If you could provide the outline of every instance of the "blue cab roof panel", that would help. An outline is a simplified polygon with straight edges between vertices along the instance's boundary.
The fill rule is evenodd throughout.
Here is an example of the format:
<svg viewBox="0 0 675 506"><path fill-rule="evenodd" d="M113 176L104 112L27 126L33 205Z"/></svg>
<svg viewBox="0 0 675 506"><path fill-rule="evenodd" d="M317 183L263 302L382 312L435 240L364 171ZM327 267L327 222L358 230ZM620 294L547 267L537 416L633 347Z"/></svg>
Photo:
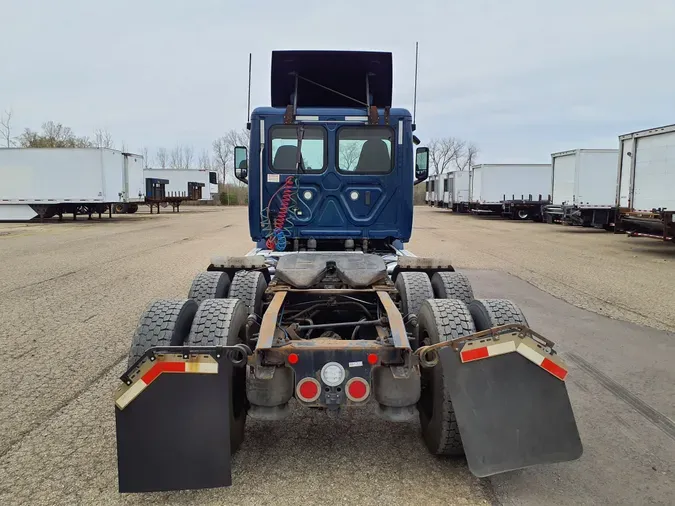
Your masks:
<svg viewBox="0 0 675 506"><path fill-rule="evenodd" d="M391 52L300 50L298 51L273 51L271 66L271 106L276 107L285 107L292 104L292 97L295 90L295 73L299 75L298 84L297 107L363 107L367 101L366 90L366 75L369 75L369 90L372 98L371 105L379 107L391 107L393 80L393 61ZM327 87L340 93L329 91Z"/></svg>

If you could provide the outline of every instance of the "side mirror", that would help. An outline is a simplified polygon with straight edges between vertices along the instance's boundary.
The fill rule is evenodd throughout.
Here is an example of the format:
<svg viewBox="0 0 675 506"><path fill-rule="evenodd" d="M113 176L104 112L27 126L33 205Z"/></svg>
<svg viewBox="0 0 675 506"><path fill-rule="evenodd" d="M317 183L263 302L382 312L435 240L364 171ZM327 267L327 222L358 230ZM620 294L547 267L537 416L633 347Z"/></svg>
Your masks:
<svg viewBox="0 0 675 506"><path fill-rule="evenodd" d="M245 146L236 146L234 149L234 167L235 177L239 180L247 184L248 184L247 176L248 172L247 149Z"/></svg>
<svg viewBox="0 0 675 506"><path fill-rule="evenodd" d="M416 149L415 172L415 185L422 182L428 178L429 147L419 147Z"/></svg>

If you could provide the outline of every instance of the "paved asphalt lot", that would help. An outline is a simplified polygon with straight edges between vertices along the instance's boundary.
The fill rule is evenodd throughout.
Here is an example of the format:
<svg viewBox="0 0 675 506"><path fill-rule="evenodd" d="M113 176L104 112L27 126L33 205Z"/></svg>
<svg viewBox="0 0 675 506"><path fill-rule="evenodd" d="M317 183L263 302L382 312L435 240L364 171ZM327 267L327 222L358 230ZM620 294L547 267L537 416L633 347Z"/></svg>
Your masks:
<svg viewBox="0 0 675 506"><path fill-rule="evenodd" d="M232 489L134 496L117 494L113 396L137 319L152 298L185 297L193 276L205 268L211 253L243 254L249 250L246 209L185 209L180 214L120 216L110 220L39 224L0 224L0 344L8 357L0 371L0 505L27 504L369 504L672 504L675 487L675 343L675 305L671 303L675 276L675 247L655 241L558 226L458 216L426 208L416 208L416 228L409 248L419 255L446 255L471 278L476 296L509 298L521 305L532 327L553 340L571 368L568 387L586 451L578 462L525 470L483 480L471 476L462 460L435 459L426 453L416 425L381 422L372 412L356 411L338 420L298 410L283 423L250 422L241 452L235 456Z"/></svg>

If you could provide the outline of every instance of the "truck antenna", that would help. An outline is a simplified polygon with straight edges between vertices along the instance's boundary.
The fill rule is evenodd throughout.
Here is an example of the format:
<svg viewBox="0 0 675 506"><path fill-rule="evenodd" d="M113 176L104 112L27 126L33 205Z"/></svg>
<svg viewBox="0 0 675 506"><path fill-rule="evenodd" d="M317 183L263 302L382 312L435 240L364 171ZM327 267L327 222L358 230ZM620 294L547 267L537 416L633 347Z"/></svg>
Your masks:
<svg viewBox="0 0 675 506"><path fill-rule="evenodd" d="M247 129L249 130L251 129L250 114L251 92L251 80L252 58L252 53L249 53L249 58L248 81L248 91L247 114Z"/></svg>
<svg viewBox="0 0 675 506"><path fill-rule="evenodd" d="M415 62L415 70L414 89L414 93L413 114L413 125L415 125L416 112L417 92L418 65L418 42L416 42L416 46L415 55L416 55Z"/></svg>

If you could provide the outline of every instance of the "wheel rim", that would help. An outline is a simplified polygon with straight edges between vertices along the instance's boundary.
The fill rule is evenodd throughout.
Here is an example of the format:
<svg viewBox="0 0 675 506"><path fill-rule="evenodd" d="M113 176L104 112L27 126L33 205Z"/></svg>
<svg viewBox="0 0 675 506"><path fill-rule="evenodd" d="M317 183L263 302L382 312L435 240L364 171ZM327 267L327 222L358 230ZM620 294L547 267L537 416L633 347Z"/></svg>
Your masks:
<svg viewBox="0 0 675 506"><path fill-rule="evenodd" d="M527 211L521 210L519 211L518 212L518 217L521 219L525 219L527 218L529 214Z"/></svg>

